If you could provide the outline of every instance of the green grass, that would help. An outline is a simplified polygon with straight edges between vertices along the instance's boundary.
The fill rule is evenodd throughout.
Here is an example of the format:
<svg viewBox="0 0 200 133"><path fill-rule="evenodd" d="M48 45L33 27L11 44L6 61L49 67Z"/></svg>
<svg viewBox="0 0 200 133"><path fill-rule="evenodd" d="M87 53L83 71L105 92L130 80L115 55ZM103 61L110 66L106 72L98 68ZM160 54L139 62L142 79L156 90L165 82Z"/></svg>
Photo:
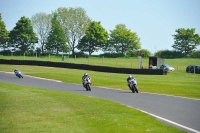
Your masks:
<svg viewBox="0 0 200 133"><path fill-rule="evenodd" d="M60 68L46 67L33 66L15 65L0 65L0 71L6 71L11 72L16 68L20 69L24 74L41 77L45 78L56 79L65 82L72 83L81 84L81 78L84 72L86 72L91 76L92 80L92 86L102 86L110 88L128 90L128 88L126 84L126 79L128 75L126 74L106 73L102 72L88 71L73 69ZM178 96L182 96L192 98L196 98L200 99L200 74L195 74L187 73L183 70L179 70L177 71L171 72L166 75L141 75L137 74L133 75L137 80L138 81L139 91L142 92L147 92L165 94L173 95Z"/></svg>
<svg viewBox="0 0 200 133"><path fill-rule="evenodd" d="M14 85L0 82L0 133L32 133L39 132L46 133L44 132L61 133L123 133L131 133L135 132L140 133L146 132L161 133L181 133L181 131L165 124L159 121L155 118L143 113L139 111L117 103L102 99L89 97L78 94L76 94L65 92L48 90L36 88L21 86Z"/></svg>

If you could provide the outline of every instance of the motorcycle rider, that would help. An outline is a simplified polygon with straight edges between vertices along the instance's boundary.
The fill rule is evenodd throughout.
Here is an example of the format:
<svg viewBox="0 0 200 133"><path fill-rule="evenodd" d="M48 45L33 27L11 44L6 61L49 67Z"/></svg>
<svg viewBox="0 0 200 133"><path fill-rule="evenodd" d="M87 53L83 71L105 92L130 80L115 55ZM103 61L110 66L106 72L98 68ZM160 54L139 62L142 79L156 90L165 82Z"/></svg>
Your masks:
<svg viewBox="0 0 200 133"><path fill-rule="evenodd" d="M14 68L14 72L16 76L18 76L20 71L21 70L15 69ZM22 78L24 77L22 76L21 76Z"/></svg>
<svg viewBox="0 0 200 133"><path fill-rule="evenodd" d="M90 78L88 74L87 73L84 73L83 77L82 75L82 83L84 87L84 81L87 77Z"/></svg>
<svg viewBox="0 0 200 133"><path fill-rule="evenodd" d="M15 69L14 68L14 73L17 74L18 74L19 70Z"/></svg>
<svg viewBox="0 0 200 133"><path fill-rule="evenodd" d="M129 75L127 79L127 83L130 89L130 87L129 80L134 79L136 79L131 75Z"/></svg>

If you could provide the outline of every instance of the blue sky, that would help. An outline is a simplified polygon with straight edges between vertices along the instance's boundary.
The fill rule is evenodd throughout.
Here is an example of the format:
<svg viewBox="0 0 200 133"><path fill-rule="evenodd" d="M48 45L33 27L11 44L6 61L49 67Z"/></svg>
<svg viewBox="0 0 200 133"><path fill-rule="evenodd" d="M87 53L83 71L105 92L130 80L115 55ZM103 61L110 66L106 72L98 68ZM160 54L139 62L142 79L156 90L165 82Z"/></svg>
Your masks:
<svg viewBox="0 0 200 133"><path fill-rule="evenodd" d="M102 26L108 31L113 30L117 24L125 24L132 32L136 32L140 39L142 49L147 49L153 53L159 50L172 50L172 46L174 42L172 35L175 34L175 29L180 28L196 28L196 33L200 34L200 0L95 0L56 0L0 0L0 13L2 14L2 18L6 25L7 30L12 30L19 19L23 16L30 18L37 13L43 12L50 13L60 7L80 7L84 8L87 14L92 20L96 21L100 21ZM200 47L197 48L200 50Z"/></svg>

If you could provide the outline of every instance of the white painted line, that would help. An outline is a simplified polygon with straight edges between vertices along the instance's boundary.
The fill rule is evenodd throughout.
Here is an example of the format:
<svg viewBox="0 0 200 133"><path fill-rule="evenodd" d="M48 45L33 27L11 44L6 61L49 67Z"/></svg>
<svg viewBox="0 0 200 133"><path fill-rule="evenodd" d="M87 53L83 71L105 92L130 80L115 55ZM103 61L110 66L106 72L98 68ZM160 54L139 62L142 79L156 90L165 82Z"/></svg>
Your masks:
<svg viewBox="0 0 200 133"><path fill-rule="evenodd" d="M200 99L195 98L191 98L179 96L177 96L166 94L153 93L147 92L140 92L138 93L143 93L155 95L161 95L165 96L176 97L186 99L194 100L198 100L199 102ZM129 90L124 90L119 88L115 88L114 90L114 88L110 88L101 86L95 86L95 87L107 89L113 90L126 91L131 91Z"/></svg>
<svg viewBox="0 0 200 133"><path fill-rule="evenodd" d="M39 79L52 81L57 82L62 82L62 81L51 79L44 78L38 77L27 75L25 76L35 78Z"/></svg>
<svg viewBox="0 0 200 133"><path fill-rule="evenodd" d="M191 131L195 133L200 133L200 131L198 131L196 130L185 126L172 121L159 116L153 114L139 109L131 107L132 106L128 106L124 104L121 104L126 106L127 106L127 107L135 109L147 114L159 119L172 124L185 129Z"/></svg>
<svg viewBox="0 0 200 133"><path fill-rule="evenodd" d="M181 96L177 96L166 94L153 93L147 92L142 92L140 93L144 93L156 95L162 95L166 96L175 97L186 99L195 100L200 100L200 99L194 98L190 98Z"/></svg>
<svg viewBox="0 0 200 133"><path fill-rule="evenodd" d="M172 121L161 117L147 112L142 110L139 110L142 112L157 118L172 124L185 129L196 133L200 133L200 131L198 131L196 130L185 126Z"/></svg>
<svg viewBox="0 0 200 133"><path fill-rule="evenodd" d="M5 73L14 74L14 72L12 72L0 71L1 72Z"/></svg>

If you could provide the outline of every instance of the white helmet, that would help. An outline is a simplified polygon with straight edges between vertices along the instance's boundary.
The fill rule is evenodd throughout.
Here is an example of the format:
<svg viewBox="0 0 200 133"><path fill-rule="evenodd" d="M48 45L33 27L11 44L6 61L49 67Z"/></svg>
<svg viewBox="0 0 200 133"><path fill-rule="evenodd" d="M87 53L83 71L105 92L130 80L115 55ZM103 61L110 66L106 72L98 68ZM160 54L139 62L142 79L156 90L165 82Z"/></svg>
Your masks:
<svg viewBox="0 0 200 133"><path fill-rule="evenodd" d="M87 73L84 73L85 76L87 76Z"/></svg>
<svg viewBox="0 0 200 133"><path fill-rule="evenodd" d="M132 78L131 74L130 76L129 74L129 78Z"/></svg>

